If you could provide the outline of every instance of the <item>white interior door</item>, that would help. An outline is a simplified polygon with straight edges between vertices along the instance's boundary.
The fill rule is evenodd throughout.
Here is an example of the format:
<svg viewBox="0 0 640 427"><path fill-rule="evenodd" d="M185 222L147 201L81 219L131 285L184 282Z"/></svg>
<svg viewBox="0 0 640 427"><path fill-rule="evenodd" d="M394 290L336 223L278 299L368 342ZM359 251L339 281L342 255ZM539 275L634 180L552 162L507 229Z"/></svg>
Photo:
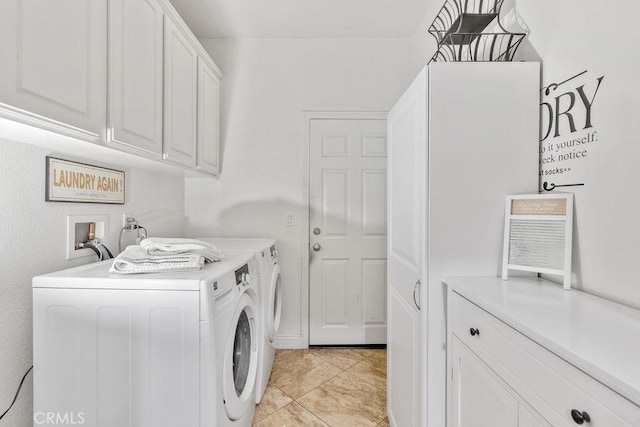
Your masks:
<svg viewBox="0 0 640 427"><path fill-rule="evenodd" d="M310 345L348 344L386 344L386 171L387 149L385 120L339 120L311 119L310 139Z"/></svg>

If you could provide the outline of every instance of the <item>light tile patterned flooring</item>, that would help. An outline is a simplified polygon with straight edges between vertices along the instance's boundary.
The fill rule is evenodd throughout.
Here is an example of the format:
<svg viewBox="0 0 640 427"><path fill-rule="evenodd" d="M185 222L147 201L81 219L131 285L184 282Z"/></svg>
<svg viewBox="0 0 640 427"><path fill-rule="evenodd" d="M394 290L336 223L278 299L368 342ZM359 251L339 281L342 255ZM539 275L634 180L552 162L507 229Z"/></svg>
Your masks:
<svg viewBox="0 0 640 427"><path fill-rule="evenodd" d="M278 350L268 386L261 402L255 409L254 427L331 427L390 426L386 417L386 351L369 349L307 349L303 350Z"/></svg>

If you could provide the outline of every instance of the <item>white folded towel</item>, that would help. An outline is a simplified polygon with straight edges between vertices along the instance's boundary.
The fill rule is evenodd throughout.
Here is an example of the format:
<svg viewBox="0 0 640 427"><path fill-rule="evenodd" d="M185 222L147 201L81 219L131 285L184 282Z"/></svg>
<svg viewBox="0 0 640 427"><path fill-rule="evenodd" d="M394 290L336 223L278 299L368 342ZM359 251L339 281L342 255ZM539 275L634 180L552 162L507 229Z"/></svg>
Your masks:
<svg viewBox="0 0 640 427"><path fill-rule="evenodd" d="M218 250L214 245L200 240L181 238L146 238L140 242L141 249L149 255L156 256L190 254L197 254L203 256L207 262L211 262L218 261L224 258L223 253Z"/></svg>
<svg viewBox="0 0 640 427"><path fill-rule="evenodd" d="M184 271L197 270L201 269L204 263L204 256L197 254L187 254L160 256L150 256L138 245L131 245L116 257L109 271L113 273L129 274L140 273L150 273L174 271Z"/></svg>

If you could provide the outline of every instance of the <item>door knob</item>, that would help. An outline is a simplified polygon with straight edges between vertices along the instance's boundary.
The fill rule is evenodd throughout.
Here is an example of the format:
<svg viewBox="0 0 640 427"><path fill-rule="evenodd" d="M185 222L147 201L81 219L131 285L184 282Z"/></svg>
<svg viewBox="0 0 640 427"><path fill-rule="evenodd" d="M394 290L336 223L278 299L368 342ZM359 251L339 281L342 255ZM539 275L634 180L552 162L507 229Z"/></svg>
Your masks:
<svg viewBox="0 0 640 427"><path fill-rule="evenodd" d="M315 243L312 247L314 251L320 251L321 247L322 246L318 243Z"/></svg>
<svg viewBox="0 0 640 427"><path fill-rule="evenodd" d="M313 230L313 234L315 235L319 235L321 232L320 228L316 227Z"/></svg>

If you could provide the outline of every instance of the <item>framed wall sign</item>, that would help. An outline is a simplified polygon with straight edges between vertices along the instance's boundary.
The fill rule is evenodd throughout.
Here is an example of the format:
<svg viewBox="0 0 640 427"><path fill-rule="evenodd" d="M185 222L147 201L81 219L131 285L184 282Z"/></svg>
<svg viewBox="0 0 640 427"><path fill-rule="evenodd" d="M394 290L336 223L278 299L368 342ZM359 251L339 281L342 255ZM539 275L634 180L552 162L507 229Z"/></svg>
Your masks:
<svg viewBox="0 0 640 427"><path fill-rule="evenodd" d="M544 194L542 195L519 195L506 197L506 206L502 274L503 279L508 280L508 270L517 270L563 276L563 289L570 289L572 245L573 199L573 194Z"/></svg>
<svg viewBox="0 0 640 427"><path fill-rule="evenodd" d="M125 172L62 159L46 156L46 183L45 202L68 202L114 204L125 204Z"/></svg>

